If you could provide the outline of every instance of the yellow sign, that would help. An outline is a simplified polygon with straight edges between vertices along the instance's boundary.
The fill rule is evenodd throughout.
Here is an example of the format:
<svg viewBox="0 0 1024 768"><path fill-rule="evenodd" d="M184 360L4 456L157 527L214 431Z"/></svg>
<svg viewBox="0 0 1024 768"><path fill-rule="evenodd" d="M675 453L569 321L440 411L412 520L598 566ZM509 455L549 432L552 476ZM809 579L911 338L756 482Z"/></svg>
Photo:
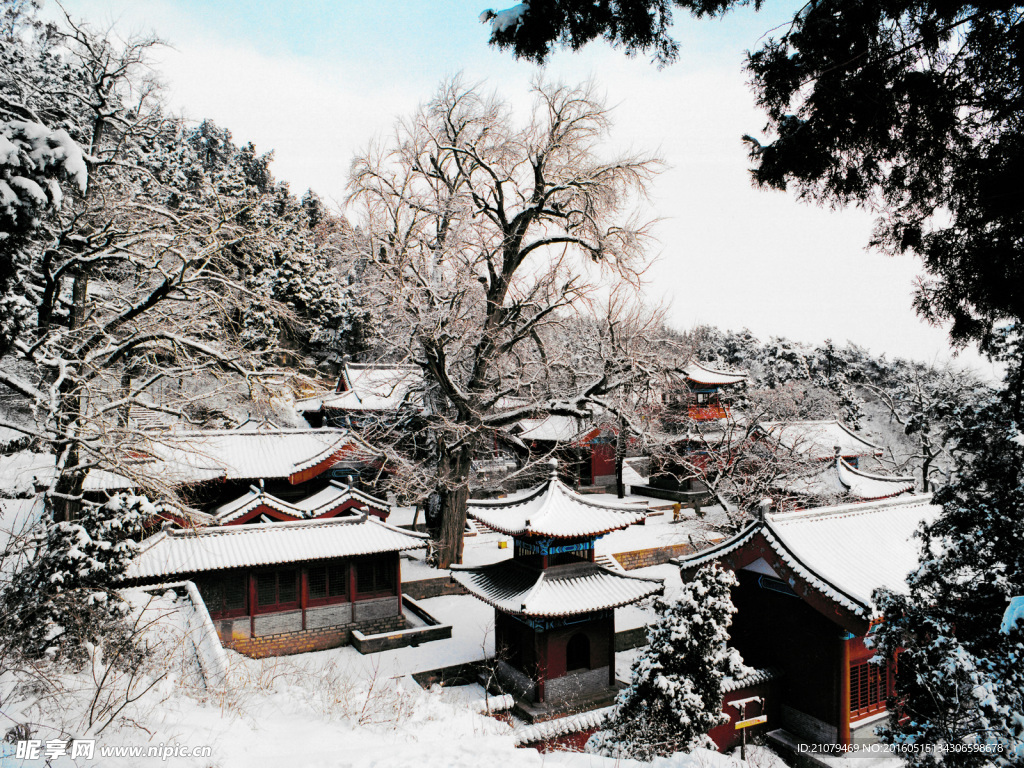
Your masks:
<svg viewBox="0 0 1024 768"><path fill-rule="evenodd" d="M767 721L767 714L735 722L735 729L737 730L764 723Z"/></svg>

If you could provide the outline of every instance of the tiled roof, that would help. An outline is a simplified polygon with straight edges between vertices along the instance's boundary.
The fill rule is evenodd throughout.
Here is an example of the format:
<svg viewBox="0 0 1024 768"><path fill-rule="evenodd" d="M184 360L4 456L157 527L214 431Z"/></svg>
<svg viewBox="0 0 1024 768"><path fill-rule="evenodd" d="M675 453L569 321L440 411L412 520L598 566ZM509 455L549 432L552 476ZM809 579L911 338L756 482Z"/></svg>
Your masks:
<svg viewBox="0 0 1024 768"><path fill-rule="evenodd" d="M426 547L426 536L395 528L366 515L320 520L233 526L221 526L189 530L167 529L142 543L142 549L129 566L123 580L159 578L184 574L245 567L255 567L371 554Z"/></svg>
<svg viewBox="0 0 1024 768"><path fill-rule="evenodd" d="M213 512L215 524L224 525L236 520L262 505L269 507L295 519L317 518L330 512L349 501L354 500L386 516L390 513L390 504L337 481L332 481L327 487L305 499L295 502L285 501L256 487L251 487L249 492L216 508Z"/></svg>
<svg viewBox="0 0 1024 768"><path fill-rule="evenodd" d="M921 543L914 535L922 523L934 519L940 508L931 503L931 495L916 495L874 502L851 504L769 515L718 546L673 561L687 568L694 568L727 555L741 548L760 533L782 561L811 585L839 604L861 616L869 616L874 610L871 593L881 586L897 592L906 592L905 578L918 564Z"/></svg>
<svg viewBox="0 0 1024 768"><path fill-rule="evenodd" d="M21 451L0 456L0 487L11 494L24 494L33 492L35 484L49 485L54 479L56 457L52 454ZM85 492L100 491L113 491L130 489L135 485L131 480L121 475L97 468L88 470L83 488Z"/></svg>
<svg viewBox="0 0 1024 768"><path fill-rule="evenodd" d="M759 426L764 433L778 442L780 446L794 453L818 460L830 459L836 456L836 450L838 446L840 456L879 456L883 454L880 448L853 432L840 422L832 420L781 422L783 421L762 422Z"/></svg>
<svg viewBox="0 0 1024 768"><path fill-rule="evenodd" d="M364 364L346 364L340 384L340 391L317 397L306 398L296 403L300 411L318 410L322 407L336 410L359 411L383 411L394 410L409 402L419 404L423 380L421 371L416 366L403 366Z"/></svg>
<svg viewBox="0 0 1024 768"><path fill-rule="evenodd" d="M747 379L748 373L735 371L731 372L718 370L694 361L684 367L683 372L687 379L696 383L711 386L724 386L738 383Z"/></svg>
<svg viewBox="0 0 1024 768"><path fill-rule="evenodd" d="M594 502L564 485L557 477L557 467L552 464L552 471L547 481L526 493L511 498L491 501L470 500L468 512L471 517L494 529L512 536L525 536L530 535L560 538L575 538L595 536L625 528L644 519L647 508L638 508L634 505L611 505Z"/></svg>
<svg viewBox="0 0 1024 768"><path fill-rule="evenodd" d="M901 476L889 476L864 472L852 466L840 457L836 463L836 469L840 481L848 490L851 495L867 500L876 500L890 497L913 491L915 484L913 477Z"/></svg>
<svg viewBox="0 0 1024 768"><path fill-rule="evenodd" d="M524 419L516 423L517 435L522 441L570 442L588 428L581 419L569 416L549 415L541 418Z"/></svg>
<svg viewBox="0 0 1024 768"><path fill-rule="evenodd" d="M848 494L858 499L867 500L880 500L913 491L915 484L913 477L891 476L864 472L855 468L842 458L838 458L825 468L808 476L785 478L782 484L790 492L814 496L843 495Z"/></svg>
<svg viewBox="0 0 1024 768"><path fill-rule="evenodd" d="M470 592L485 602L506 613L540 618L575 615L613 608L637 602L663 590L663 581L620 574L591 563L536 570L512 561L504 561L477 568L452 568L452 577Z"/></svg>
<svg viewBox="0 0 1024 768"><path fill-rule="evenodd" d="M159 470L172 482L185 483L220 478L231 480L248 480L264 478L290 478L327 461L350 445L350 438L346 430L332 429L282 429L274 432L223 430L180 431L152 437L148 449L163 465Z"/></svg>

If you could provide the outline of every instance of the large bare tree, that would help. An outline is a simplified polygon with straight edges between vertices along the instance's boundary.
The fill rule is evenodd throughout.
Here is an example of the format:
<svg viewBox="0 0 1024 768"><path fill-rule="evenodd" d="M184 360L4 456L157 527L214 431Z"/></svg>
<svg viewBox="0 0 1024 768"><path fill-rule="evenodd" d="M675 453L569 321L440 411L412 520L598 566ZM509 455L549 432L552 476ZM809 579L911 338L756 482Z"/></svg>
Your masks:
<svg viewBox="0 0 1024 768"><path fill-rule="evenodd" d="M639 373L626 361L605 361L568 391L557 384L546 338L570 313L583 311L597 284L638 280L647 264L644 247L649 231L627 213L659 167L656 158L637 155L605 157L599 151L610 127L608 113L592 89L537 83L533 111L523 124L516 121L508 105L457 79L444 84L424 108L397 126L394 136L355 160L351 183L352 199L360 205L382 304L379 321L393 343L389 357L416 365L423 374L426 390L421 462L391 457L407 478L418 479L424 497L432 490L441 513L439 565L460 561L474 451L515 420L542 412L585 417L591 404Z"/></svg>

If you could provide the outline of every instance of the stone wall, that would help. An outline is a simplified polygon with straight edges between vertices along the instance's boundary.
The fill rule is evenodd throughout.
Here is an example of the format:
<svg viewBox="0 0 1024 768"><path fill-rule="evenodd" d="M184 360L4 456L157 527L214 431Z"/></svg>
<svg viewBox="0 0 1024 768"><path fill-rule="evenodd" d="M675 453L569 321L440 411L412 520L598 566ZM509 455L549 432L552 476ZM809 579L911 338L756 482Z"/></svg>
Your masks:
<svg viewBox="0 0 1024 768"><path fill-rule="evenodd" d="M617 553L612 555L624 569L630 570L663 564L675 558L691 553L695 550L688 544L676 545Z"/></svg>
<svg viewBox="0 0 1024 768"><path fill-rule="evenodd" d="M837 742L838 734L835 727L810 715L783 704L782 711L782 718L784 727L793 733L815 743L831 744Z"/></svg>
<svg viewBox="0 0 1024 768"><path fill-rule="evenodd" d="M327 649L349 644L352 630L357 629L368 634L393 632L404 628L405 622L403 616L395 615L366 622L359 622L344 626L294 631L260 637L238 638L227 646L250 657L257 658L292 654Z"/></svg>
<svg viewBox="0 0 1024 768"><path fill-rule="evenodd" d="M554 704L571 703L580 698L608 688L610 671L608 666L602 666L594 669L582 671L573 671L561 677L547 680L544 687L545 703Z"/></svg>
<svg viewBox="0 0 1024 768"><path fill-rule="evenodd" d="M428 599L433 597L468 594L467 590L460 584L454 581L448 576L410 581L402 581L402 592L416 600Z"/></svg>

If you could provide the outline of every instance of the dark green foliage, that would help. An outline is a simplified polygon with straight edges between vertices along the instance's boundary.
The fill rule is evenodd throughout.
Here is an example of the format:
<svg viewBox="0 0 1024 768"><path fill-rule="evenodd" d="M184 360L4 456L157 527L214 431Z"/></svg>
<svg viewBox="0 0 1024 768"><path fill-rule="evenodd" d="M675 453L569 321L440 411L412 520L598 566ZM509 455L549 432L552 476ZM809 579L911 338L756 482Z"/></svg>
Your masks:
<svg viewBox="0 0 1024 768"><path fill-rule="evenodd" d="M726 677L739 675L745 669L736 651L727 647L728 629L735 611L729 589L737 583L734 575L716 563L699 569L692 582L685 583L677 599L655 598L656 621L647 629L648 645L632 666L632 684L619 694L608 725L588 742L587 750L613 756L649 760L656 756L714 746L706 734L725 720L722 711L722 684Z"/></svg>
<svg viewBox="0 0 1024 768"><path fill-rule="evenodd" d="M990 343L993 330L1002 320L1024 317L1024 296L1018 288L1024 281L1024 213L1016 190L1024 171L1024 34L1020 3L942 3L931 0L828 0L804 4L780 34L749 54L747 65L760 105L768 114L767 142L749 137L755 182L764 187L795 190L805 199L832 205L862 205L881 213L872 243L888 252L920 255L928 273L915 299L917 310L930 321L950 321L953 341ZM576 49L601 36L628 51L651 51L659 62L672 61L676 47L665 22L674 6L699 16L719 14L750 2L718 0L638 0L607 3L545 1L530 4L518 24L494 31L491 42L530 59L541 60L558 44Z"/></svg>
<svg viewBox="0 0 1024 768"><path fill-rule="evenodd" d="M943 513L925 529L921 568L909 577L910 596L883 594L880 600L886 619L878 644L885 655L904 648L899 658L897 686L900 696L883 737L891 743L987 742L1024 749L1024 646L1021 632L1001 633L1000 620L1010 598L1024 594L1024 448L1013 411L1015 406L1006 390L977 404L977 411L963 413L953 432L956 439L957 467L953 482L935 493L935 500L943 505ZM957 766L1000 764L993 753L959 756ZM1003 347L1011 361L1019 361L1019 339L1005 346L1006 334L996 346ZM935 756L916 756L913 765L937 765ZM1010 362L1010 378L1019 370L1019 362Z"/></svg>

